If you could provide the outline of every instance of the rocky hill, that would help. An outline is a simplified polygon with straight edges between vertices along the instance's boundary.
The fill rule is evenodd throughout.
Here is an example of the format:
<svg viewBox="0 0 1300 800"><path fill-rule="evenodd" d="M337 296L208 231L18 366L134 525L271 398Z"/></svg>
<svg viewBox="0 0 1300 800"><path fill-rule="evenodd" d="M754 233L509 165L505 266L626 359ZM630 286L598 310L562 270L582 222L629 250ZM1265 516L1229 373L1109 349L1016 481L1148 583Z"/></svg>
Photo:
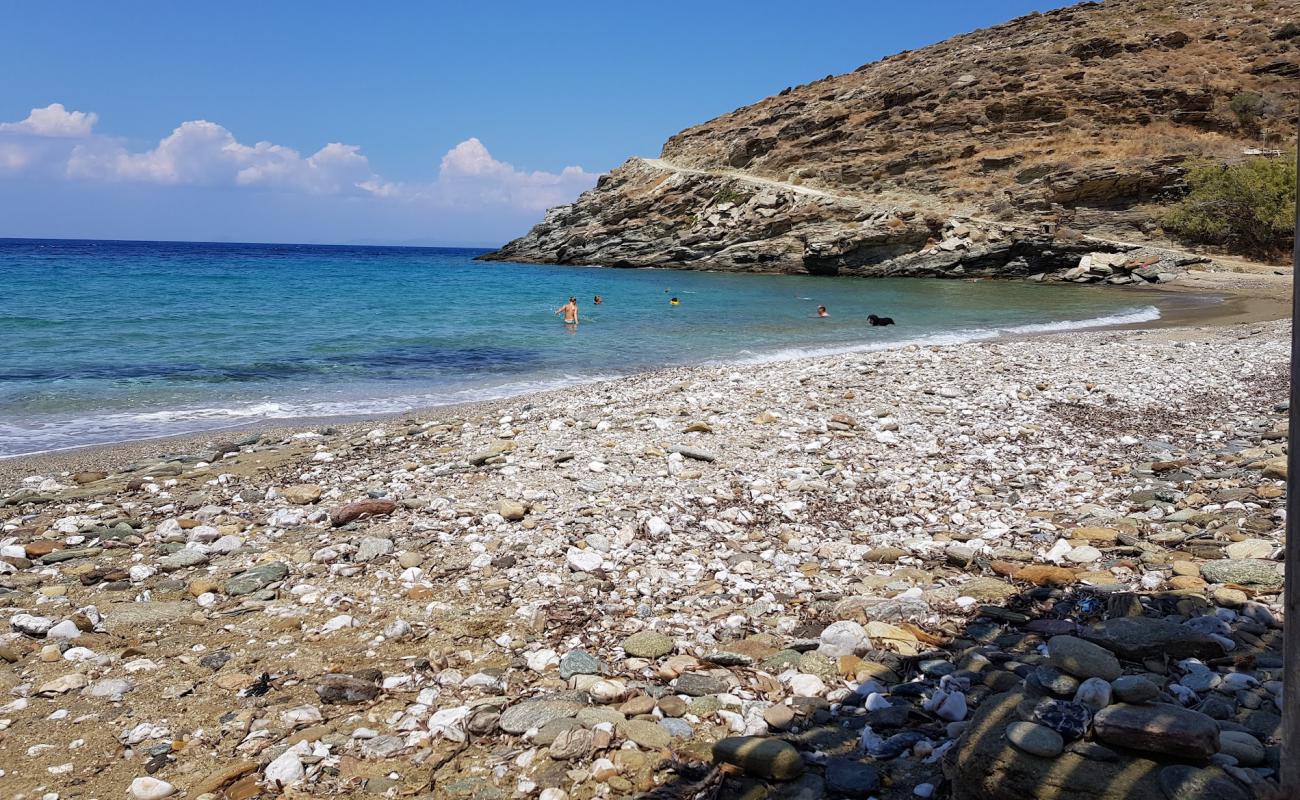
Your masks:
<svg viewBox="0 0 1300 800"><path fill-rule="evenodd" d="M1029 16L865 65L854 72L783 90L771 97L682 132L667 141L659 159L630 158L572 204L555 208L530 232L485 259L563 263L856 274L1073 274L1069 279L1123 282L1173 271L1189 257L1172 251L1158 224L1162 205L1180 196L1188 161L1264 157L1294 141L1294 112L1300 97L1300 4L1292 0L1223 3L1210 0L1107 0ZM1080 258L1090 253L1119 254L1093 258L1080 273Z"/></svg>

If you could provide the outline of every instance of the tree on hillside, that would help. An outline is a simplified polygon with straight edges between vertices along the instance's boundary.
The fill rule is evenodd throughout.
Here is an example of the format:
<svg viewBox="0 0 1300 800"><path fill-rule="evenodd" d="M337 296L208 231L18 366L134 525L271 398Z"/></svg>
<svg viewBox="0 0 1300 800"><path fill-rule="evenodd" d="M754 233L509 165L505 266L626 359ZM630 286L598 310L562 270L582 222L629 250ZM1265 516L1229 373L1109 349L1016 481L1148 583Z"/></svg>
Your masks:
<svg viewBox="0 0 1300 800"><path fill-rule="evenodd" d="M1166 215L1163 221L1167 230L1191 240L1226 246L1251 255L1270 257L1290 250L1295 232L1296 194L1296 159L1293 153L1279 158L1257 158L1230 165L1204 164L1193 166L1186 175L1189 191L1183 200Z"/></svg>

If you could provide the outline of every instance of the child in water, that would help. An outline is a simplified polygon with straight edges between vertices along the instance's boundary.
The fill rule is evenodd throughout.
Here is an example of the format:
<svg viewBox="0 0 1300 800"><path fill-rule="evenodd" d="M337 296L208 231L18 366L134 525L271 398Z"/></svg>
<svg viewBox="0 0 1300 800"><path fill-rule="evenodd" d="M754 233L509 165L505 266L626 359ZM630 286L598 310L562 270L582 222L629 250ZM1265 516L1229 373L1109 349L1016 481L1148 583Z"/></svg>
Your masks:
<svg viewBox="0 0 1300 800"><path fill-rule="evenodd" d="M827 317L829 316L827 308L825 305L820 305L817 310L817 316L821 318Z"/></svg>

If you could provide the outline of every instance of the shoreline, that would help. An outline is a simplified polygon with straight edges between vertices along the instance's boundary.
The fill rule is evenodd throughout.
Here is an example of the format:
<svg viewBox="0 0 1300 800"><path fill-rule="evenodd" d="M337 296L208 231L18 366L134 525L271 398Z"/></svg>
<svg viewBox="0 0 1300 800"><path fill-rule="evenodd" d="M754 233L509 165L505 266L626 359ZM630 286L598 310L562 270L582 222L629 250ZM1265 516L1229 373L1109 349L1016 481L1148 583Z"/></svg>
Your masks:
<svg viewBox="0 0 1300 800"><path fill-rule="evenodd" d="M0 490L17 484L22 478L34 475L56 476L88 471L119 471L139 461L200 452L259 434L267 438L283 438L328 427L351 431L387 421L407 419L419 422L437 421L475 410L486 412L502 406L573 389L568 387L528 392L504 397L413 408L405 411L368 414L255 420L212 429L116 442L88 444L65 449L0 457ZM1208 302L1191 302L1184 306L1166 305L1157 320L1056 331L1008 334L949 345L920 345L925 346L962 346L970 344L1072 335L1083 332L1159 330L1164 331L1194 331L1201 328L1261 323L1290 317L1290 278L1262 283L1241 273L1189 272L1180 283L1114 289L1158 298L1186 297ZM669 371L734 367L734 362L723 365L669 366L612 379L596 379L574 385L583 387L604 382L649 377ZM910 342L899 342L892 350L915 345ZM780 363L794 359L773 359L770 363ZM812 359L833 358L837 355L822 355ZM1168 334L1181 339L1183 334Z"/></svg>

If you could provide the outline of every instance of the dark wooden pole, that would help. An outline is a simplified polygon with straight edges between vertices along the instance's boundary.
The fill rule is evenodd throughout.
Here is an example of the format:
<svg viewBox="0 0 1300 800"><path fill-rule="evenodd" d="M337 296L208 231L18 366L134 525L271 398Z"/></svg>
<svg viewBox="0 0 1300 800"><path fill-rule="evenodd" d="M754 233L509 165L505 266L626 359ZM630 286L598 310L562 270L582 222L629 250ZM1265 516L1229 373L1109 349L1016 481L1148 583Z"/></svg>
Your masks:
<svg viewBox="0 0 1300 800"><path fill-rule="evenodd" d="M1292 300L1287 477L1285 567L1285 608L1281 780L1283 796L1289 800L1300 800L1300 490L1297 486L1300 469L1300 426L1296 423L1300 410L1300 283L1297 279L1300 274L1300 201L1297 205L1297 234L1293 245ZM1300 168L1300 136L1297 137L1297 164Z"/></svg>

